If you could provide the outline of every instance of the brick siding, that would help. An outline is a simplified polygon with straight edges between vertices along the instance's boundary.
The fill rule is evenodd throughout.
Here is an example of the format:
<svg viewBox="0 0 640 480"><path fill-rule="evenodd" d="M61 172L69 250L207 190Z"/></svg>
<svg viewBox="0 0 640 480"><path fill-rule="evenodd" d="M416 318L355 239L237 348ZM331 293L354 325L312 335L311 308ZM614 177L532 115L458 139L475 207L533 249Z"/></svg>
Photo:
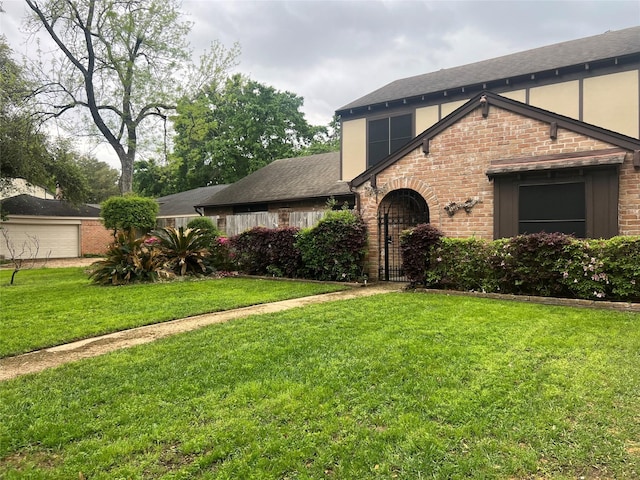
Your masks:
<svg viewBox="0 0 640 480"><path fill-rule="evenodd" d="M101 255L106 253L109 244L113 242L113 233L105 228L100 220L91 220L83 219L81 223L81 255Z"/></svg>
<svg viewBox="0 0 640 480"><path fill-rule="evenodd" d="M378 208L385 195L400 188L411 189L421 194L428 204L431 224L450 237L475 237L489 240L493 238L494 186L485 174L493 160L531 157L608 149L616 146L566 130L558 129L556 140L549 137L549 124L492 106L486 119L478 108L430 140L429 154L424 154L421 148L417 148L377 175L375 188L368 182L358 187L359 207L368 228L370 237L369 268L371 278L377 278L378 266ZM632 159L629 153L620 170L619 235L640 235L640 172L632 166ZM469 198L481 201L468 214L461 210L450 217L443 208L450 202L464 202Z"/></svg>

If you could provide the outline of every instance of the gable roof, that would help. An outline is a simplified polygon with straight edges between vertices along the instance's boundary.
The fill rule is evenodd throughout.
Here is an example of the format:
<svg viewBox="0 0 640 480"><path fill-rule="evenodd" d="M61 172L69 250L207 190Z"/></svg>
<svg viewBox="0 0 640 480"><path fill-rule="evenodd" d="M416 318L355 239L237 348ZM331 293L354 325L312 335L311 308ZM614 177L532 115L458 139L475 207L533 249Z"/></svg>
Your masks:
<svg viewBox="0 0 640 480"><path fill-rule="evenodd" d="M579 65L584 69L584 64L610 59L640 54L640 25L617 31L610 31L603 34L555 44L469 64L397 80L386 85L340 108L337 113L346 113L352 109L379 104L400 99L409 99L447 90L486 84L493 81L509 79Z"/></svg>
<svg viewBox="0 0 640 480"><path fill-rule="evenodd" d="M227 183L222 185L217 185L202 187L157 198L156 200L159 205L159 212L158 217L189 215L198 215L194 208L197 204L198 205L223 189L228 187Z"/></svg>
<svg viewBox="0 0 640 480"><path fill-rule="evenodd" d="M231 185L202 202L199 206L219 206L286 201L290 201L337 196L352 195L348 183L340 180L340 152L331 152L302 157L289 158L277 160Z"/></svg>
<svg viewBox="0 0 640 480"><path fill-rule="evenodd" d="M630 137L545 110L507 98L491 92L483 91L440 121L417 136L406 145L383 160L356 177L350 182L352 186L359 186L369 180L375 181L375 176L420 146L427 154L429 140L454 124L471 112L480 107L490 109L492 105L521 115L555 125L556 128L563 128L613 145L631 151L638 152L634 157L634 165L640 168L640 140Z"/></svg>
<svg viewBox="0 0 640 480"><path fill-rule="evenodd" d="M75 206L67 201L51 199L44 199L25 194L17 195L0 201L0 208L4 214L11 215L70 217L96 218L100 217L100 208L88 205L81 205Z"/></svg>

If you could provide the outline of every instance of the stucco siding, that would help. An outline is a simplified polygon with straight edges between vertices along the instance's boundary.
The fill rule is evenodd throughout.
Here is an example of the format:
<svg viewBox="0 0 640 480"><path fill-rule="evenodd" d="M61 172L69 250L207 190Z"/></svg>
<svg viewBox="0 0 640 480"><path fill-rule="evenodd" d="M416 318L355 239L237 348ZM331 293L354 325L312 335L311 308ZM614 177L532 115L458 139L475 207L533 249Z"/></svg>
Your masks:
<svg viewBox="0 0 640 480"><path fill-rule="evenodd" d="M346 181L351 180L366 169L366 128L367 122L365 118L346 121L342 122L342 149L341 178Z"/></svg>
<svg viewBox="0 0 640 480"><path fill-rule="evenodd" d="M625 72L588 78L584 80L584 107L583 121L636 138L640 138L640 102L639 69Z"/></svg>

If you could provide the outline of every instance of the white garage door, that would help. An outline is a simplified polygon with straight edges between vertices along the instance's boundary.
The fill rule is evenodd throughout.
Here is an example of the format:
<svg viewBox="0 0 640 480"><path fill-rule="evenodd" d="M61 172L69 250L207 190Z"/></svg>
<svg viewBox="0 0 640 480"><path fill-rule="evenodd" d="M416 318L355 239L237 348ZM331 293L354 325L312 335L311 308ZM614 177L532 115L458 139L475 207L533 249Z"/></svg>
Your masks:
<svg viewBox="0 0 640 480"><path fill-rule="evenodd" d="M26 259L35 257L35 243L28 237L37 238L39 245L37 258L67 258L79 256L79 225L75 224L48 224L44 225L32 224L23 224L1 223L2 228L8 233L9 239L14 247L16 257ZM9 259L11 255L6 244L4 236L0 236L0 254Z"/></svg>

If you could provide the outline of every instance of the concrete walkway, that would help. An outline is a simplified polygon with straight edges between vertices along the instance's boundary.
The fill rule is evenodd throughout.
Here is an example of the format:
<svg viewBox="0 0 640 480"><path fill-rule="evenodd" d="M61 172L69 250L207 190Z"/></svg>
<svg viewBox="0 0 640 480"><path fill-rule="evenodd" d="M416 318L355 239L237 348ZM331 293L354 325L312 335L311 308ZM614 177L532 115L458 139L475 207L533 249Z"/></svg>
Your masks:
<svg viewBox="0 0 640 480"><path fill-rule="evenodd" d="M378 284L365 287L357 287L349 290L264 304L170 321L117 332L40 350L21 355L0 359L0 382L23 375L37 372L82 359L96 356L120 349L151 342L161 338L201 328L210 325L255 315L278 312L308 305L382 294L402 290L405 285L396 283Z"/></svg>

